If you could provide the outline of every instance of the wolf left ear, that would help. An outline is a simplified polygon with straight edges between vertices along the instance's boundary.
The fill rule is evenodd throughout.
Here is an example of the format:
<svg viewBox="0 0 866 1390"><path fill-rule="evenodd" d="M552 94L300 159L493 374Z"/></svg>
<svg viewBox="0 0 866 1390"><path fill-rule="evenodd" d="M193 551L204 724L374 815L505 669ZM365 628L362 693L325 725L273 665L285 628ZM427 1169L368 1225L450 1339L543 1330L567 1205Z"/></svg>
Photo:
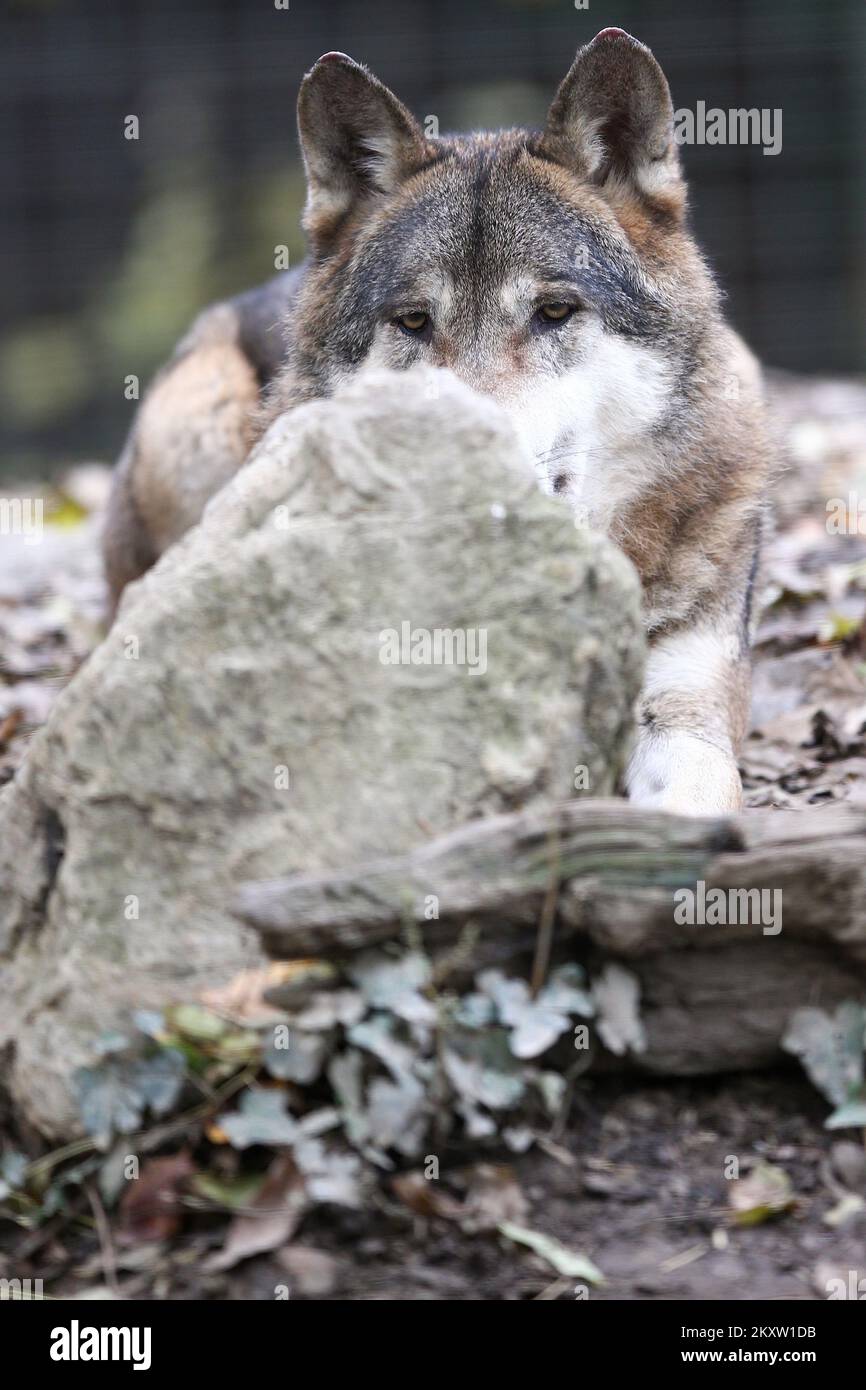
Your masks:
<svg viewBox="0 0 866 1390"><path fill-rule="evenodd" d="M674 138L672 103L668 84L660 66L647 47L620 29L605 29L579 51L551 106L541 144L543 149L552 159L611 192L623 187L675 214L682 211L684 200L677 148Z"/></svg>
<svg viewBox="0 0 866 1390"><path fill-rule="evenodd" d="M361 198L390 193L426 156L426 142L417 122L393 94L369 72L346 55L334 52L322 56L303 80L298 99L298 128L307 177L308 193L303 224L316 250L322 251L348 212Z"/></svg>

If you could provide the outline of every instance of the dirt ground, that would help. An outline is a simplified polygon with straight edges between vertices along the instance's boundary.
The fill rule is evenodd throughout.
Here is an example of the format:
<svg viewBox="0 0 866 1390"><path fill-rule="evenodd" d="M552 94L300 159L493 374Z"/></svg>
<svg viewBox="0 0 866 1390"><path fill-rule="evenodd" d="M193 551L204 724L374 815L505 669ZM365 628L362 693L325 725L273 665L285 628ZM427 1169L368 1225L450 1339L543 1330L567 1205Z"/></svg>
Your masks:
<svg viewBox="0 0 866 1390"><path fill-rule="evenodd" d="M317 1207L276 1252L247 1259L227 1272L204 1267L225 1225L224 1217L195 1203L184 1204L169 1239L121 1240L88 1187L37 1224L0 1220L0 1276L41 1278L52 1297L439 1299L591 1299L809 1299L827 1296L827 1280L866 1270L866 1155L857 1130L834 1136L824 1128L827 1104L797 1071L686 1082L585 1076L577 1083L565 1131L526 1153L480 1152L477 1145L444 1152L435 1200L385 1175L364 1212ZM773 386L788 467L775 488L774 521L766 548L763 616L756 639L753 720L742 761L747 806L778 806L780 815L837 799L866 805L866 503L858 526L858 498L866 499L866 385L778 378ZM0 783L14 777L33 732L46 718L55 697L98 640L104 599L96 539L108 472L98 465L75 469L45 496L47 526L40 544L5 536L0 559ZM732 1159L743 1177L767 1162L787 1174L791 1198L778 1213L751 1226L737 1224L729 1199ZM590 1260L604 1278L592 1286L495 1229L502 1219L558 1239L568 1250ZM828 523L832 499L840 499L844 534ZM193 1161L202 1136L192 1131L185 1140ZM25 479L13 492L33 493Z"/></svg>
<svg viewBox="0 0 866 1390"><path fill-rule="evenodd" d="M860 1144L832 1137L822 1128L826 1107L809 1085L794 1074L657 1084L626 1080L582 1081L575 1094L571 1122L551 1153L487 1153L479 1164L477 1147L443 1155L438 1201L454 1203L454 1215L421 1214L405 1203L386 1179L369 1209L358 1213L326 1206L311 1214L286 1249L247 1260L230 1272L207 1272L204 1265L221 1239L222 1218L189 1213L182 1232L168 1241L113 1246L115 1295L106 1286L106 1248L87 1224L89 1213L63 1214L32 1234L0 1227L0 1264L20 1277L41 1277L54 1298L274 1299L282 1285L292 1299L389 1300L808 1300L827 1297L827 1282L866 1266L866 1207L834 1226L841 1200L855 1189L866 1197L866 1153ZM497 1206L519 1206L523 1224L590 1258L605 1280L593 1288L580 1278L559 1275L535 1254L456 1215L468 1192L481 1181ZM793 1204L787 1212L749 1228L733 1224L729 1180L733 1158L743 1175L766 1161L781 1167L790 1179Z"/></svg>
<svg viewBox="0 0 866 1390"><path fill-rule="evenodd" d="M838 1269L863 1268L866 1249L866 1218L862 1214L839 1231L825 1225L825 1216L836 1204L832 1146L822 1128L823 1107L805 1084L787 1078L728 1078L720 1082L650 1086L624 1082L587 1083L577 1096L572 1123L557 1158L533 1151L510 1165L530 1207L526 1224L555 1236L569 1248L588 1254L604 1275L605 1283L588 1291L591 1299L808 1299L821 1296L827 1278ZM574 1299L586 1284L556 1276L537 1259L494 1237L457 1234L443 1222L413 1223L395 1212L388 1228L383 1217L368 1219L341 1235L321 1215L303 1238L335 1255L339 1272L334 1295L351 1298ZM730 1226L724 1166L730 1156L740 1156L743 1172L753 1159L778 1163L790 1176L798 1205L777 1220L744 1230ZM270 1275L264 1266L257 1277L265 1281Z"/></svg>

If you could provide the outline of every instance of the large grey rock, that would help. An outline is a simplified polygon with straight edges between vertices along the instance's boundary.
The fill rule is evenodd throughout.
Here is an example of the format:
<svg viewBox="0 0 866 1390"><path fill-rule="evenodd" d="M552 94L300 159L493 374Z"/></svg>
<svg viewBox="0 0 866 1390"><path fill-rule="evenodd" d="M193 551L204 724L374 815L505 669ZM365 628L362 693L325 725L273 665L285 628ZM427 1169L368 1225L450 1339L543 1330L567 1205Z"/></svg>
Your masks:
<svg viewBox="0 0 866 1390"><path fill-rule="evenodd" d="M564 504L542 496L503 414L445 373L369 374L332 401L312 403L276 422L246 467L212 503L201 524L127 593L113 629L62 695L0 806L0 960L0 1047L12 1044L6 1081L33 1123L56 1136L77 1128L69 1073L88 1057L93 1035L121 1023L128 1010L188 997L259 959L258 942L228 911L239 881L334 869L407 850L476 816L572 796L576 766L592 795L609 794L626 755L643 654L638 579L614 547L576 527ZM468 630L468 665L385 664L382 632Z"/></svg>

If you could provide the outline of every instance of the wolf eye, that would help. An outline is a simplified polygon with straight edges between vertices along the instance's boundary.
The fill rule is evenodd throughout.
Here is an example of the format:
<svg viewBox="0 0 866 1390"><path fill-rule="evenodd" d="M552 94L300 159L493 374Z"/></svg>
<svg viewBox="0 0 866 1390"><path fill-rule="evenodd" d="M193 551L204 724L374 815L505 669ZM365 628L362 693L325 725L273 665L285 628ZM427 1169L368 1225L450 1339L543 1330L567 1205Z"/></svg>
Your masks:
<svg viewBox="0 0 866 1390"><path fill-rule="evenodd" d="M566 302L555 301L543 304L538 311L538 315L544 320L551 323L562 323L573 315L576 306Z"/></svg>
<svg viewBox="0 0 866 1390"><path fill-rule="evenodd" d="M410 333L417 334L422 332L427 326L429 320L429 316L426 312L420 311L415 311L400 316L394 321L399 327Z"/></svg>

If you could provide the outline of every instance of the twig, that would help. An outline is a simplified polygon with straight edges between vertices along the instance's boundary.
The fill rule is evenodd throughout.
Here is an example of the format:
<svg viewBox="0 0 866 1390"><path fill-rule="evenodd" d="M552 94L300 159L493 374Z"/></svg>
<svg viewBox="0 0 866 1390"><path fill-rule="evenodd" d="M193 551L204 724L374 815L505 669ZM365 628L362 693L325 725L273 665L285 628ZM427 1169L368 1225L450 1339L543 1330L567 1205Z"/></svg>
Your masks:
<svg viewBox="0 0 866 1390"><path fill-rule="evenodd" d="M531 994L534 999L546 981L552 948L556 910L559 892L561 871L559 829L555 820L551 825L547 840L550 856L550 875L540 914L536 945L531 977Z"/></svg>
<svg viewBox="0 0 866 1390"><path fill-rule="evenodd" d="M95 1186L92 1182L88 1182L85 1187L93 1215L99 1241L104 1275L106 1283L113 1294L119 1298L123 1297L117 1279L117 1268L116 1255L110 1227L104 1207Z"/></svg>
<svg viewBox="0 0 866 1390"><path fill-rule="evenodd" d="M184 1130L189 1124L205 1118L250 1081L260 1070L259 1064L255 1063L248 1066L234 1076L221 1088L214 1093L213 1099L202 1103L163 1125L156 1126L132 1136L130 1143L137 1143L145 1149L154 1147L176 1132Z"/></svg>
<svg viewBox="0 0 866 1390"><path fill-rule="evenodd" d="M562 1294L571 1291L574 1283L573 1278L562 1276L557 1279L548 1285L539 1293L534 1296L532 1301L555 1301L559 1299Z"/></svg>
<svg viewBox="0 0 866 1390"><path fill-rule="evenodd" d="M25 1171L25 1183L31 1179L40 1176L68 1158L74 1157L93 1151L96 1147L95 1141L91 1138L82 1138L73 1141L35 1160L28 1165Z"/></svg>

